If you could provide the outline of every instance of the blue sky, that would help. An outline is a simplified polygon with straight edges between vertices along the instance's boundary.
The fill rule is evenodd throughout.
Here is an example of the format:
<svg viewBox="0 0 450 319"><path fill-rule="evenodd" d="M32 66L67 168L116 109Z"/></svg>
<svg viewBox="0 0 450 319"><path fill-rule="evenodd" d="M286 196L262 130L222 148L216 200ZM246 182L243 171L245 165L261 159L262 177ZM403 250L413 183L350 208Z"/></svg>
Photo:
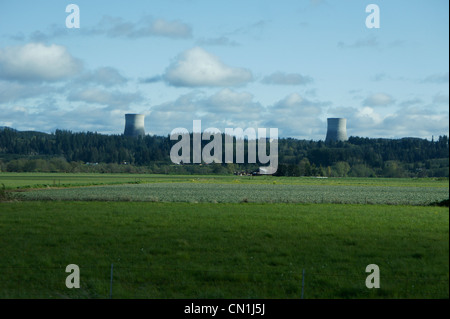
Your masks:
<svg viewBox="0 0 450 319"><path fill-rule="evenodd" d="M192 131L192 120L202 120L202 128L215 127L223 132L227 127L279 128L279 136L318 140L326 138L326 117L346 117L348 136L396 138L411 136L429 139L449 133L449 34L448 1L440 0L426 1L345 1L331 0L279 1L249 0L243 1L169 0L136 1L19 1L0 2L0 126L10 126L20 130L35 130L49 132L59 129L116 134L124 132L124 113L146 113L145 129L148 134L167 135L175 128L182 127ZM78 5L80 12L80 28L67 29L65 7L72 3ZM372 2L380 7L380 28L366 28L366 8Z"/></svg>

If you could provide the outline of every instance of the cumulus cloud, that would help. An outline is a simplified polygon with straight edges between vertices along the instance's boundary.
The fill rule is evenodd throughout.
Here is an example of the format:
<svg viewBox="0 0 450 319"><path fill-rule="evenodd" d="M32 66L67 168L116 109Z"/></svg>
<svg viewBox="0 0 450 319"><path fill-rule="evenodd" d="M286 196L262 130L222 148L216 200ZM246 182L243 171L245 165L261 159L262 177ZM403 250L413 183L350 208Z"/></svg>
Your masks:
<svg viewBox="0 0 450 319"><path fill-rule="evenodd" d="M29 83L25 84L14 81L0 81L0 103L16 102L17 101L31 98L35 98L47 94L51 94L57 91L54 87L49 86L38 83Z"/></svg>
<svg viewBox="0 0 450 319"><path fill-rule="evenodd" d="M379 109L374 108L367 106L361 108L347 107L342 107L330 108L327 113L331 117L342 117L347 118L347 130L349 136L356 136L374 138L399 138L408 137L431 138L432 135L437 135L448 134L449 127L448 122L448 110L430 109L429 105L420 104L419 100L415 99L399 108L386 113L381 113Z"/></svg>
<svg viewBox="0 0 450 319"><path fill-rule="evenodd" d="M250 103L253 99L253 95L248 92L239 92L232 90L228 88L225 88L212 95L208 100L210 104L216 106L220 106L230 104L241 106Z"/></svg>
<svg viewBox="0 0 450 319"><path fill-rule="evenodd" d="M75 132L82 131L98 132L104 134L122 134L124 127L124 112L119 113L115 110L109 110L100 106L84 105L80 105L70 109L61 109L53 102L49 101L42 105L37 105L40 107L33 108L25 107L21 105L17 105L2 108L2 112L5 114L0 120L0 126L4 125L12 127L19 130L35 130L50 133L58 129L70 130ZM47 111L51 108L52 112Z"/></svg>
<svg viewBox="0 0 450 319"><path fill-rule="evenodd" d="M70 101L74 101L97 104L104 105L108 106L111 109L127 109L133 103L138 102L142 100L142 96L138 93L128 93L117 91L110 91L97 88L84 88L86 89L77 90L70 93L67 98Z"/></svg>
<svg viewBox="0 0 450 319"><path fill-rule="evenodd" d="M84 83L82 84L91 83L98 84L107 87L109 87L126 83L127 79L122 75L121 75L119 71L114 68L110 67L101 67L93 71L89 71L82 74L75 80L79 83Z"/></svg>
<svg viewBox="0 0 450 319"><path fill-rule="evenodd" d="M384 116L371 107L366 106L361 108L349 107L335 107L328 109L327 113L327 117L341 117L347 119L347 130L348 136L373 137L389 137L381 135L384 130L383 121L385 116Z"/></svg>
<svg viewBox="0 0 450 319"><path fill-rule="evenodd" d="M262 106L258 103L253 101L254 97L251 93L247 92L237 92L228 88L225 88L214 94L205 100L203 104L207 110L213 113L226 113L227 116L231 118L236 117L240 117L242 118L245 113L245 117L252 116L253 118L258 117L262 110Z"/></svg>
<svg viewBox="0 0 450 319"><path fill-rule="evenodd" d="M326 125L320 118L323 113L323 107L331 104L330 102L318 101L313 101L305 98L297 93L291 93L269 107L266 114L264 123L265 127L279 128L279 135L285 137L291 137L303 139L320 139L326 132Z"/></svg>
<svg viewBox="0 0 450 319"><path fill-rule="evenodd" d="M376 93L369 96L363 101L363 105L366 106L376 107L379 106L386 106L391 105L394 101L394 99L389 95L385 93Z"/></svg>
<svg viewBox="0 0 450 319"><path fill-rule="evenodd" d="M156 134L165 135L170 133L173 129L182 127L192 131L192 120L203 120L206 112L202 112L202 105L205 98L200 92L195 91L180 96L175 100L166 102L152 107L150 115L152 123L150 134Z"/></svg>
<svg viewBox="0 0 450 319"><path fill-rule="evenodd" d="M279 110L286 109L296 112L300 111L304 114L311 115L316 115L322 112L321 108L330 104L329 102L317 101L312 101L303 97L297 93L292 93L287 96L274 104L274 108Z"/></svg>
<svg viewBox="0 0 450 319"><path fill-rule="evenodd" d="M179 55L175 61L167 68L166 72L162 77L169 85L180 87L196 87L233 86L242 85L252 80L252 74L249 70L242 68L230 67L223 63L219 58L199 47L195 47Z"/></svg>
<svg viewBox="0 0 450 319"><path fill-rule="evenodd" d="M207 95L200 91L196 91L182 95L175 100L160 104L152 107L150 117L153 124L152 127L153 132L160 134L167 134L177 127L183 127L192 132L192 120L201 120L203 129L214 127L222 131L226 128L233 128L240 127L244 129L250 127L256 128L260 126L266 108L256 101L251 93L245 91L241 92L226 88L218 91L211 95Z"/></svg>
<svg viewBox="0 0 450 319"><path fill-rule="evenodd" d="M432 135L441 135L443 132L448 135L449 127L449 119L448 114L437 114L429 113L426 109L416 108L410 108L406 109L402 109L397 112L386 117L380 127L385 136L391 136L395 138L408 137L420 137L424 138L426 137L431 138Z"/></svg>
<svg viewBox="0 0 450 319"><path fill-rule="evenodd" d="M279 71L263 78L262 83L266 84L285 85L304 85L312 82L313 80L311 77L302 75L297 73L293 73L289 74L282 72Z"/></svg>
<svg viewBox="0 0 450 319"><path fill-rule="evenodd" d="M367 106L362 108L355 110L357 111L353 114L357 120L358 121L354 124L359 124L361 127L361 125L365 127L377 125L382 123L383 119L383 116L375 111L373 108Z"/></svg>
<svg viewBox="0 0 450 319"><path fill-rule="evenodd" d="M41 43L30 43L22 46L8 47L0 50L0 77L7 80L30 81L55 81L62 80L75 75L81 71L82 65L80 61L72 56L70 54L64 46L56 45L45 45Z"/></svg>

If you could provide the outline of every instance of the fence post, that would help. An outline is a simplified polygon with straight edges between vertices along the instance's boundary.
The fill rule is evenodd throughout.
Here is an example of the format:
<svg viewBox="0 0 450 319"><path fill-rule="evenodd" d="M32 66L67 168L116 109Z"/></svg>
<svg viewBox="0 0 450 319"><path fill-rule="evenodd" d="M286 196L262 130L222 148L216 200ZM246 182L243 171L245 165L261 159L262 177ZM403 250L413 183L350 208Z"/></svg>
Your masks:
<svg viewBox="0 0 450 319"><path fill-rule="evenodd" d="M112 299L112 292L113 276L113 263L111 263L111 267L110 282L110 299Z"/></svg>
<svg viewBox="0 0 450 319"><path fill-rule="evenodd" d="M302 272L302 280L301 295L301 299L303 299L304 295L304 289L305 273L305 269L303 269Z"/></svg>

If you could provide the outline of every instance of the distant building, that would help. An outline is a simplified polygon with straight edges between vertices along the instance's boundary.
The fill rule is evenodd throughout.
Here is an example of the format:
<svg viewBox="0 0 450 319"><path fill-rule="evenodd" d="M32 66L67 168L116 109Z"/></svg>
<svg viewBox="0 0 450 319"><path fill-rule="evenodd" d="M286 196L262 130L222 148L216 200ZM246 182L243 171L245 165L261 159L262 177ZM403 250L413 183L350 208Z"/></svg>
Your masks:
<svg viewBox="0 0 450 319"><path fill-rule="evenodd" d="M347 120L344 118L328 118L327 120L327 124L328 124L326 137L325 141L327 142L332 141L346 141L348 140L346 128L346 124Z"/></svg>
<svg viewBox="0 0 450 319"><path fill-rule="evenodd" d="M144 122L145 116L144 114L125 114L125 121L126 119L125 126L124 135L127 136L135 137L140 136L145 136Z"/></svg>

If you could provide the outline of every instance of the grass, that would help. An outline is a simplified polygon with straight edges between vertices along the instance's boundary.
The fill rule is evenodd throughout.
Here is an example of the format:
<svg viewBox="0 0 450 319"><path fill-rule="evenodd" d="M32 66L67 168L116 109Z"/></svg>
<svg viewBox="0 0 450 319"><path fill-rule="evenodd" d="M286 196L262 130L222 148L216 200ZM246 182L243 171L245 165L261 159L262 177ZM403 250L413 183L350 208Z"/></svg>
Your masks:
<svg viewBox="0 0 450 319"><path fill-rule="evenodd" d="M73 187L97 185L129 184L147 182L158 182L162 179L155 175L127 174L105 174L85 173L81 174L73 173L0 173L0 179L1 183L5 184L6 188L11 190L18 189L43 188L52 187ZM166 176L165 181L181 179L175 176Z"/></svg>
<svg viewBox="0 0 450 319"><path fill-rule="evenodd" d="M0 298L109 298L110 268L114 264L113 298L300 298L301 274L305 268L305 298L449 298L449 213L446 207L366 205L228 203L102 202L66 202L22 202L0 203L0 232L1 270ZM65 266L73 263L80 266L81 289L70 289L65 288ZM365 267L373 262L380 267L381 288L369 290L365 286Z"/></svg>
<svg viewBox="0 0 450 319"><path fill-rule="evenodd" d="M423 178L419 179L407 178L326 178L326 179L311 177L284 177L262 176L208 175L169 175L147 174L107 174L85 173L10 173L0 172L0 183L5 184L6 189L22 189L56 187L71 187L101 185L128 184L157 183L168 182L172 183L217 184L234 184L295 185L306 185L353 186L410 187L449 188L449 178Z"/></svg>

